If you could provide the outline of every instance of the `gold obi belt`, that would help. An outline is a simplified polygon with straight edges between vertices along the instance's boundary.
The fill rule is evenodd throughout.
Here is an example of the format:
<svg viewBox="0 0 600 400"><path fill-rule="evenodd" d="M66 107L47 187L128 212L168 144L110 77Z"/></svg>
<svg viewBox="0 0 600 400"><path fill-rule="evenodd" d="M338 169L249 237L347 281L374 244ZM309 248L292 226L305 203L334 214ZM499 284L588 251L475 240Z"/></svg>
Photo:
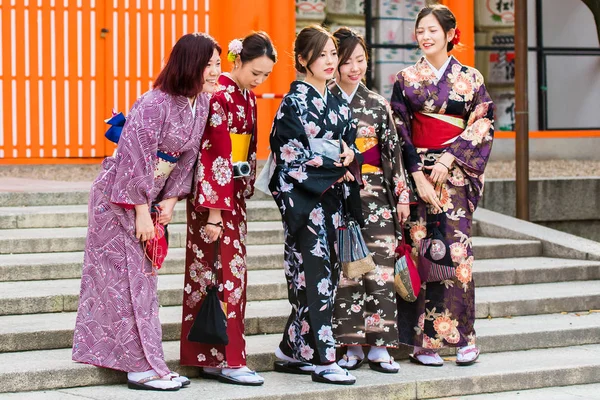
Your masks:
<svg viewBox="0 0 600 400"><path fill-rule="evenodd" d="M368 173L379 173L383 172L381 165L381 154L379 149L377 137L360 137L355 139L355 144L360 152L363 154L364 160L361 171L363 174Z"/></svg>
<svg viewBox="0 0 600 400"><path fill-rule="evenodd" d="M232 162L235 163L240 162L244 162L248 161L248 155L250 143L252 137L252 133L236 133L230 132L231 143L232 147Z"/></svg>

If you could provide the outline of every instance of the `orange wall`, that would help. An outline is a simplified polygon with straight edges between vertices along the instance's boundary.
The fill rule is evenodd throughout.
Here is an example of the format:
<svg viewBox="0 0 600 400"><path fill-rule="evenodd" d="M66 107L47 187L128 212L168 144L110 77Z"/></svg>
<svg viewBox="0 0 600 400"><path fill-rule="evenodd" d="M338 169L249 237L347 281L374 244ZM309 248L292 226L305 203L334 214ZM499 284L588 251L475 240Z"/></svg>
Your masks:
<svg viewBox="0 0 600 400"><path fill-rule="evenodd" d="M459 49L454 50L452 53L462 64L469 66L475 66L475 30L474 21L475 15L474 4L474 0L443 0L440 2L450 8L455 15L457 22L457 26L461 33L460 41L463 46Z"/></svg>
<svg viewBox="0 0 600 400"><path fill-rule="evenodd" d="M289 85L295 78L292 55L295 36L295 2L278 0L211 0L209 11L210 18L209 27L209 32L219 43L223 50L222 57L223 71L229 71L232 65L226 58L228 43L235 38L242 38L252 30L262 30L268 33L273 41L278 53L278 61L270 78L255 90L256 95L264 93L286 93L289 89ZM281 99L258 99L258 159L266 159L268 155L268 137L274 116L280 103Z"/></svg>

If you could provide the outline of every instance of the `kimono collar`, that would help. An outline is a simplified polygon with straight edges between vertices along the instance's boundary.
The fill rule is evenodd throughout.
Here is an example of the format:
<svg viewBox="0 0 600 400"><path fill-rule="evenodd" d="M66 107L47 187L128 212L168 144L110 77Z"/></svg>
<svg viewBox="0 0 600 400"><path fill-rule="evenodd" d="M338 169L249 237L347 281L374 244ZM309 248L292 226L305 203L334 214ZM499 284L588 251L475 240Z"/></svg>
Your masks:
<svg viewBox="0 0 600 400"><path fill-rule="evenodd" d="M352 92L353 93L347 94L336 82L336 85L340 92L342 96L348 103L349 104L351 103L354 97L358 90L361 85L361 83L360 83L356 86Z"/></svg>
<svg viewBox="0 0 600 400"><path fill-rule="evenodd" d="M247 99L248 90L246 89L242 90L235 81L232 77L230 73L224 72L219 77L219 83L222 85L234 85L234 86L237 90L244 98L245 99Z"/></svg>
<svg viewBox="0 0 600 400"><path fill-rule="evenodd" d="M435 83L439 82L448 66L453 58L452 54L451 56L449 56L445 63L441 66L439 70L434 67L427 59L426 57L423 57L425 61L429 66L432 71L434 72L436 79Z"/></svg>
<svg viewBox="0 0 600 400"><path fill-rule="evenodd" d="M326 84L325 89L325 91L323 95L316 87L309 83L305 81L301 81L300 84L303 84L310 87L311 88L322 98L325 104L327 104L327 101L328 93L329 90Z"/></svg>

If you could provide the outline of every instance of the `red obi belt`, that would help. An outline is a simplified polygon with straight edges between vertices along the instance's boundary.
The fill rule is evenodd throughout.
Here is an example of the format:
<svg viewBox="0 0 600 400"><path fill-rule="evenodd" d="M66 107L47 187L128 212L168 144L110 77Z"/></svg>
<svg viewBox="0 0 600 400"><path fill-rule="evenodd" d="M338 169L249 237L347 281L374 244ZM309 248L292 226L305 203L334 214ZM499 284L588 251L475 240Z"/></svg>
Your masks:
<svg viewBox="0 0 600 400"><path fill-rule="evenodd" d="M461 117L457 116L442 114L416 112L413 117L411 126L412 134L412 141L414 146L419 148L438 149L443 149L449 146L464 130L466 126L465 122Z"/></svg>

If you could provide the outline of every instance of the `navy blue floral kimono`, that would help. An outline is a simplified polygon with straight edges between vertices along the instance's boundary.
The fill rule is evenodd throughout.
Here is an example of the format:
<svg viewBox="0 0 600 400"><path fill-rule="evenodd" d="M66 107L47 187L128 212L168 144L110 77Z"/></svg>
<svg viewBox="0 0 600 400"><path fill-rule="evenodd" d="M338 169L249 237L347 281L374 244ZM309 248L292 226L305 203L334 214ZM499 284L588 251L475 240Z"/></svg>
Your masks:
<svg viewBox="0 0 600 400"><path fill-rule="evenodd" d="M331 364L336 361L335 344L332 328L334 299L339 280L341 267L338 261L336 246L337 237L336 229L344 223L342 205L343 184L335 183L344 175L347 169L343 167L336 167L333 160L312 150L308 140L317 138L334 139L342 138L353 149L356 135L356 128L347 103L326 89L324 97L310 84L295 81L281 104L274 121L270 138L270 145L276 166L269 187L282 215L285 234L284 268L288 286L288 295L292 308L280 346L283 353L296 359L319 365ZM358 197L359 186L357 182L344 185ZM359 178L358 153L350 169Z"/></svg>

